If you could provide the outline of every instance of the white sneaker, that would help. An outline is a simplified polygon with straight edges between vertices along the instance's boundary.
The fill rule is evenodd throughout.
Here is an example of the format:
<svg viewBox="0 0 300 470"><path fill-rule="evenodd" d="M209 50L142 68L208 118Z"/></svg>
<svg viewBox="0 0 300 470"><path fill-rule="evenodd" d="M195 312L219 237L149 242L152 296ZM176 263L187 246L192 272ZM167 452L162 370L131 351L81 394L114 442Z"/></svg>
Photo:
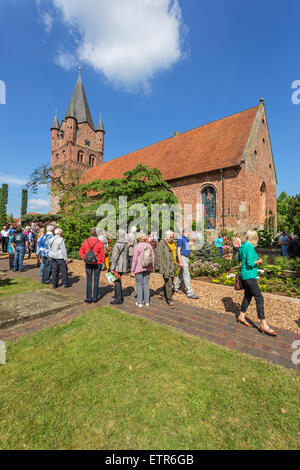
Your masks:
<svg viewBox="0 0 300 470"><path fill-rule="evenodd" d="M136 306L139 306L137 307L142 308L143 305L142 304L138 304L136 301Z"/></svg>
<svg viewBox="0 0 300 470"><path fill-rule="evenodd" d="M145 304L146 307L150 307L150 304L149 303L145 303Z"/></svg>

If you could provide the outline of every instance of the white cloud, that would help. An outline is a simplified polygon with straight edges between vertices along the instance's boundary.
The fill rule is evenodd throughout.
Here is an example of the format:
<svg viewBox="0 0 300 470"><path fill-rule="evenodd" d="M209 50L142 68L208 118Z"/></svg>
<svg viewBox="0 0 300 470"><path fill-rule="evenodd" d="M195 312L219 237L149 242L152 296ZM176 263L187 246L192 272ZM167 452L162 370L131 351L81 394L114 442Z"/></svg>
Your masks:
<svg viewBox="0 0 300 470"><path fill-rule="evenodd" d="M52 29L53 24L54 20L52 16L49 13L45 12L41 14L41 18L45 26L47 32L49 33Z"/></svg>
<svg viewBox="0 0 300 470"><path fill-rule="evenodd" d="M157 72L168 69L183 57L183 34L184 28L179 0L51 0L56 10L55 18L62 18L74 40L74 50L60 52L56 61L61 65L68 68L72 62L71 57L76 61L80 59L90 65L97 71L103 73L106 78L114 83L131 89L141 84L148 87L153 77Z"/></svg>
<svg viewBox="0 0 300 470"><path fill-rule="evenodd" d="M7 184L19 186L23 186L28 182L25 180L20 178L5 174L0 174L0 184Z"/></svg>
<svg viewBox="0 0 300 470"><path fill-rule="evenodd" d="M42 8L42 0L36 0L36 3L38 11L39 16L39 20L45 27L47 33L50 33L52 29L54 21L53 15L51 11L51 14L50 11L43 11Z"/></svg>
<svg viewBox="0 0 300 470"><path fill-rule="evenodd" d="M30 199L28 202L29 209L32 210L40 210L45 209L49 210L49 200L39 199Z"/></svg>

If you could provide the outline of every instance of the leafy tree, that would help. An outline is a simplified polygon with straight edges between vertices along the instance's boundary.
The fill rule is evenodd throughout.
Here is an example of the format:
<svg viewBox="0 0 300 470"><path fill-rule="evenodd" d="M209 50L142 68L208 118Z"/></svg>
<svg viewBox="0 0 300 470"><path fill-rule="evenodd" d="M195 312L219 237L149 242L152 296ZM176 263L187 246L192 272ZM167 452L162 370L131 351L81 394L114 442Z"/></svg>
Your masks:
<svg viewBox="0 0 300 470"><path fill-rule="evenodd" d="M278 230L290 233L300 233L299 220L299 203L300 193L293 197L288 195L283 191L279 196L277 201L278 219Z"/></svg>
<svg viewBox="0 0 300 470"><path fill-rule="evenodd" d="M291 231L291 227L288 221L288 214L291 201L292 197L287 195L284 191L279 196L277 200L277 222L278 230L287 232Z"/></svg>
<svg viewBox="0 0 300 470"><path fill-rule="evenodd" d="M91 229L97 225L97 220L86 216L77 217L76 215L67 215L59 220L58 225L63 231L63 235L66 245L68 256L72 258L77 258L78 252L81 246L83 241L87 238L91 236Z"/></svg>
<svg viewBox="0 0 300 470"><path fill-rule="evenodd" d="M290 203L287 218L288 225L292 227L292 232L295 234L300 235L300 194L298 194L294 197L292 197Z"/></svg>
<svg viewBox="0 0 300 470"><path fill-rule="evenodd" d="M6 210L7 212L8 193L8 186L7 184L3 184L0 193L0 227L4 226L6 222L7 217Z"/></svg>
<svg viewBox="0 0 300 470"><path fill-rule="evenodd" d="M169 212L168 206L177 204L178 200L171 190L171 187L163 179L161 173L158 169L141 165L137 165L135 169L125 172L123 178L116 178L104 181L96 180L86 184L81 184L76 187L72 199L66 192L60 201L61 213L66 215L87 216L95 218L98 207L102 204L110 204L115 208L117 220L123 215L119 213L119 197L127 197L128 208L135 204L142 204L147 208L148 216L150 216L152 205L165 205L164 211ZM133 218L128 217L128 224Z"/></svg>
<svg viewBox="0 0 300 470"><path fill-rule="evenodd" d="M26 188L34 194L37 194L41 185L47 186L49 192L63 201L70 199L76 200L77 190L82 174L79 168L75 167L69 167L62 164L52 167L48 164L44 164L33 171L26 186Z"/></svg>
<svg viewBox="0 0 300 470"><path fill-rule="evenodd" d="M28 191L27 189L23 189L22 192L21 213L21 218L27 214L28 196Z"/></svg>

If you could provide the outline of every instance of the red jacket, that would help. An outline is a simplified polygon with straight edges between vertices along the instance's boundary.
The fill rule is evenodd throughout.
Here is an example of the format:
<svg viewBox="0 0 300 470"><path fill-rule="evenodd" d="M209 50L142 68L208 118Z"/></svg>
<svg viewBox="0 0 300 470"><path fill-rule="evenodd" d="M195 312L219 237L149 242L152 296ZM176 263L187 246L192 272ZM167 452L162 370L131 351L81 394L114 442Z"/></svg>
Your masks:
<svg viewBox="0 0 300 470"><path fill-rule="evenodd" d="M99 264L104 263L105 259L104 246L102 241L101 241L96 237L90 237L90 238L84 241L79 251L79 253L80 257L84 260L85 256L90 250L90 248L93 248L93 251L97 258L97 264Z"/></svg>

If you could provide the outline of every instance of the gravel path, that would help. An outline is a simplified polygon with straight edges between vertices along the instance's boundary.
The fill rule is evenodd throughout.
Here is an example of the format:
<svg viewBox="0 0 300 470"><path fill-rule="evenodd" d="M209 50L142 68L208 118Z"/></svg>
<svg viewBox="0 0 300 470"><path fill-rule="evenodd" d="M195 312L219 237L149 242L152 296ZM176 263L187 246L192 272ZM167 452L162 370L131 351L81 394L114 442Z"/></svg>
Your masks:
<svg viewBox="0 0 300 470"><path fill-rule="evenodd" d="M222 314L228 314L232 316L238 313L243 296L243 291L235 291L233 287L210 284L197 280L192 280L191 283L195 294L199 296L199 300L193 300L189 299L183 294L175 294L174 299L191 305L211 309ZM296 300L288 298L284 298L270 294L264 295L265 304L265 313L267 321L274 327L282 328L300 335L300 302ZM69 267L69 273L74 276L81 276L85 277L85 271L84 262L77 260L73 260ZM162 276L153 272L150 278L150 288L154 291L163 285ZM257 317L255 303L253 299L246 315L252 320L257 322ZM135 280L128 275L122 278L122 283L124 287L135 286ZM32 260L25 260L23 265L30 264L36 264L35 256ZM101 282L107 282L103 272L101 275Z"/></svg>

